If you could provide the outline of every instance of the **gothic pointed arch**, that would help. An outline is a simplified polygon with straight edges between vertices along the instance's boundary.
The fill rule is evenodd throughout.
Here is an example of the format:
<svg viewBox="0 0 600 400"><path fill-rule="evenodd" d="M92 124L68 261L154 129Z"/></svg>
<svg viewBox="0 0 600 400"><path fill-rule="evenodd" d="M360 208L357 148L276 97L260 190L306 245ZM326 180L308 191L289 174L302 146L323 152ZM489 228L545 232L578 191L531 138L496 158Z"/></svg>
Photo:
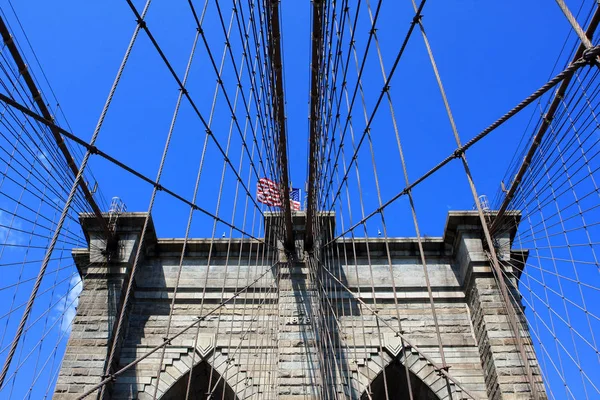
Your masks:
<svg viewBox="0 0 600 400"><path fill-rule="evenodd" d="M432 389L432 388L413 372L409 370L410 385L409 386L405 367L397 357L386 366L372 381L367 389L361 394L361 400L411 400L410 391L412 391L412 399L417 400L441 400Z"/></svg>
<svg viewBox="0 0 600 400"><path fill-rule="evenodd" d="M203 400L209 398L207 395L212 392L214 399L235 400L239 400L232 388L210 364L205 361L201 361L195 365L192 369L177 379L160 398L163 400L178 400L176 399ZM190 383L189 397L186 397L189 381ZM190 381L190 373L192 375Z"/></svg>

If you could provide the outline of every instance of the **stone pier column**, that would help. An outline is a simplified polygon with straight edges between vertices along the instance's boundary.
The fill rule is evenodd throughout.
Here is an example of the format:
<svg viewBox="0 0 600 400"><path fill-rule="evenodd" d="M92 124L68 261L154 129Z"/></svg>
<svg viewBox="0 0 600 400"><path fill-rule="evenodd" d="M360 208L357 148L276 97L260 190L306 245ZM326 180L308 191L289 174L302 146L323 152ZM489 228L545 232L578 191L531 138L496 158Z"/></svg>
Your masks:
<svg viewBox="0 0 600 400"><path fill-rule="evenodd" d="M481 358L489 399L535 399L514 333L509 320L507 309L484 247L483 232L477 212L451 212L448 221L446 232L452 232L451 237L444 238L454 246L454 263L465 293ZM510 265L522 266L527 254L510 251L511 238L515 232L508 231L494 238L497 246L497 253L506 274L504 278L510 293L516 299L511 306L515 310L520 321L520 333L528 358L528 363L534 374L538 399L547 399L540 372L520 300L518 291L509 289L518 286L519 270ZM517 213L514 218L520 218Z"/></svg>
<svg viewBox="0 0 600 400"><path fill-rule="evenodd" d="M313 326L314 317L312 313L310 303L316 294L313 285L309 280L308 269L305 263L292 261L282 265L281 276L279 284L279 319L280 323L278 337L279 354L278 373L278 399L285 400L317 400L322 386L322 378L320 374L318 355Z"/></svg>
<svg viewBox="0 0 600 400"><path fill-rule="evenodd" d="M106 240L104 233L93 215L81 214L80 221L89 243L88 249L73 249L72 253L83 282L83 289L80 295L76 314L55 390L54 399L73 399L101 381L107 358L120 302L122 287L127 273L132 266L143 225L145 213L129 213L117 221L116 231L118 242L118 250L109 261L105 252ZM149 242L155 241L154 227L151 223L148 234Z"/></svg>

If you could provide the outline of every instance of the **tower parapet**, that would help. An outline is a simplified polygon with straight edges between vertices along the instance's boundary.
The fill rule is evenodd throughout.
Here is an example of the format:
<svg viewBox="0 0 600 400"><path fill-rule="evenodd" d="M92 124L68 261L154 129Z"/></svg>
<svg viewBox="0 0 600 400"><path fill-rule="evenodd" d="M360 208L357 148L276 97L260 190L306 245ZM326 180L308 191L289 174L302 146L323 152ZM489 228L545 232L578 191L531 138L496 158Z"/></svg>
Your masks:
<svg viewBox="0 0 600 400"><path fill-rule="evenodd" d="M182 327L213 309L219 309L168 345L162 367L159 351L116 378L111 388L111 398L151 398L157 384L159 398L175 398L184 393L193 359L193 393L204 393L208 384L202 376L216 376L221 385L215 389L219 398L316 399L337 396L351 398L385 398L383 375L398 394L408 394L404 366L408 366L412 389L421 396L458 399L467 398L463 389L482 399L524 399L533 398L483 242L482 229L476 212L449 212L443 237L421 238L443 347L452 377L459 383L447 382L439 373L440 352L417 238L369 238L343 237L334 242L335 213L316 216L324 237L314 240L320 253L304 254L305 213L293 214L297 254L291 255L282 250L277 213L265 213L265 240L232 238L188 239L181 269L179 263L184 240L176 238L157 238L151 222L135 279L133 299L116 367L121 368L165 341L170 313L175 324L168 335L178 334ZM119 252L112 257L102 252L102 235L91 216L81 215L81 222L89 245L87 249L74 249L73 254L85 283L54 397L72 400L101 380L121 290L137 248L146 213L122 213L116 226ZM509 265L526 260L527 253L509 250L515 228L494 238L512 285L518 285L519 269L509 270ZM538 393L545 393L518 298L513 306L519 313L531 365L539 382ZM406 345L398 335L400 325L403 335L414 347ZM176 288L178 293L174 309L170 306ZM324 333L324 324L331 328Z"/></svg>

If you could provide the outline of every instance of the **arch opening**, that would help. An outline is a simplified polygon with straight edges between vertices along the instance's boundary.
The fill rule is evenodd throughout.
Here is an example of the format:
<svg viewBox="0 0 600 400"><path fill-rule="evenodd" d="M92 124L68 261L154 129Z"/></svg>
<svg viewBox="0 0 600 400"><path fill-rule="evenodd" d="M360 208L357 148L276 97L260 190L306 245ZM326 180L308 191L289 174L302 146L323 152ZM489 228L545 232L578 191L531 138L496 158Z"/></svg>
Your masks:
<svg viewBox="0 0 600 400"><path fill-rule="evenodd" d="M238 400L238 398L233 390L225 380L221 379L221 375L209 365L206 361L202 361L194 366L192 370L181 376L162 396L160 400L168 400L185 399L186 395L189 377L191 372L192 376L188 400L205 400L209 398L222 400ZM212 391L213 395L212 397L207 396ZM211 369L212 371L212 379L211 376Z"/></svg>
<svg viewBox="0 0 600 400"><path fill-rule="evenodd" d="M385 379L383 371L379 373L371 383L371 386L365 390L361 396L361 400L407 400L411 399L404 365L398 359L394 359L385 369ZM409 369L410 381L410 386L414 400L439 400L439 397L432 391L430 387ZM370 390L371 396L366 392ZM387 397L386 394L386 387L387 389Z"/></svg>

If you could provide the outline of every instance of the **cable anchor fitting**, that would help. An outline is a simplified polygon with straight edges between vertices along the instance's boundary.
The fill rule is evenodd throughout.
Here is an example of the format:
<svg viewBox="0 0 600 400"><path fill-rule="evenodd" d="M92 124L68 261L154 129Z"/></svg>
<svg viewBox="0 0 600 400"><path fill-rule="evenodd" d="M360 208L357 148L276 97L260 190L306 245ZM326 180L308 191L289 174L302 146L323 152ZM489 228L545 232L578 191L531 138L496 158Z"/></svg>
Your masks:
<svg viewBox="0 0 600 400"><path fill-rule="evenodd" d="M102 380L108 379L112 382L115 382L116 380L116 376L113 374L108 374L106 375L102 375Z"/></svg>
<svg viewBox="0 0 600 400"><path fill-rule="evenodd" d="M595 46L584 50L582 57L582 58L588 62L595 62L598 55L600 55L600 46Z"/></svg>

